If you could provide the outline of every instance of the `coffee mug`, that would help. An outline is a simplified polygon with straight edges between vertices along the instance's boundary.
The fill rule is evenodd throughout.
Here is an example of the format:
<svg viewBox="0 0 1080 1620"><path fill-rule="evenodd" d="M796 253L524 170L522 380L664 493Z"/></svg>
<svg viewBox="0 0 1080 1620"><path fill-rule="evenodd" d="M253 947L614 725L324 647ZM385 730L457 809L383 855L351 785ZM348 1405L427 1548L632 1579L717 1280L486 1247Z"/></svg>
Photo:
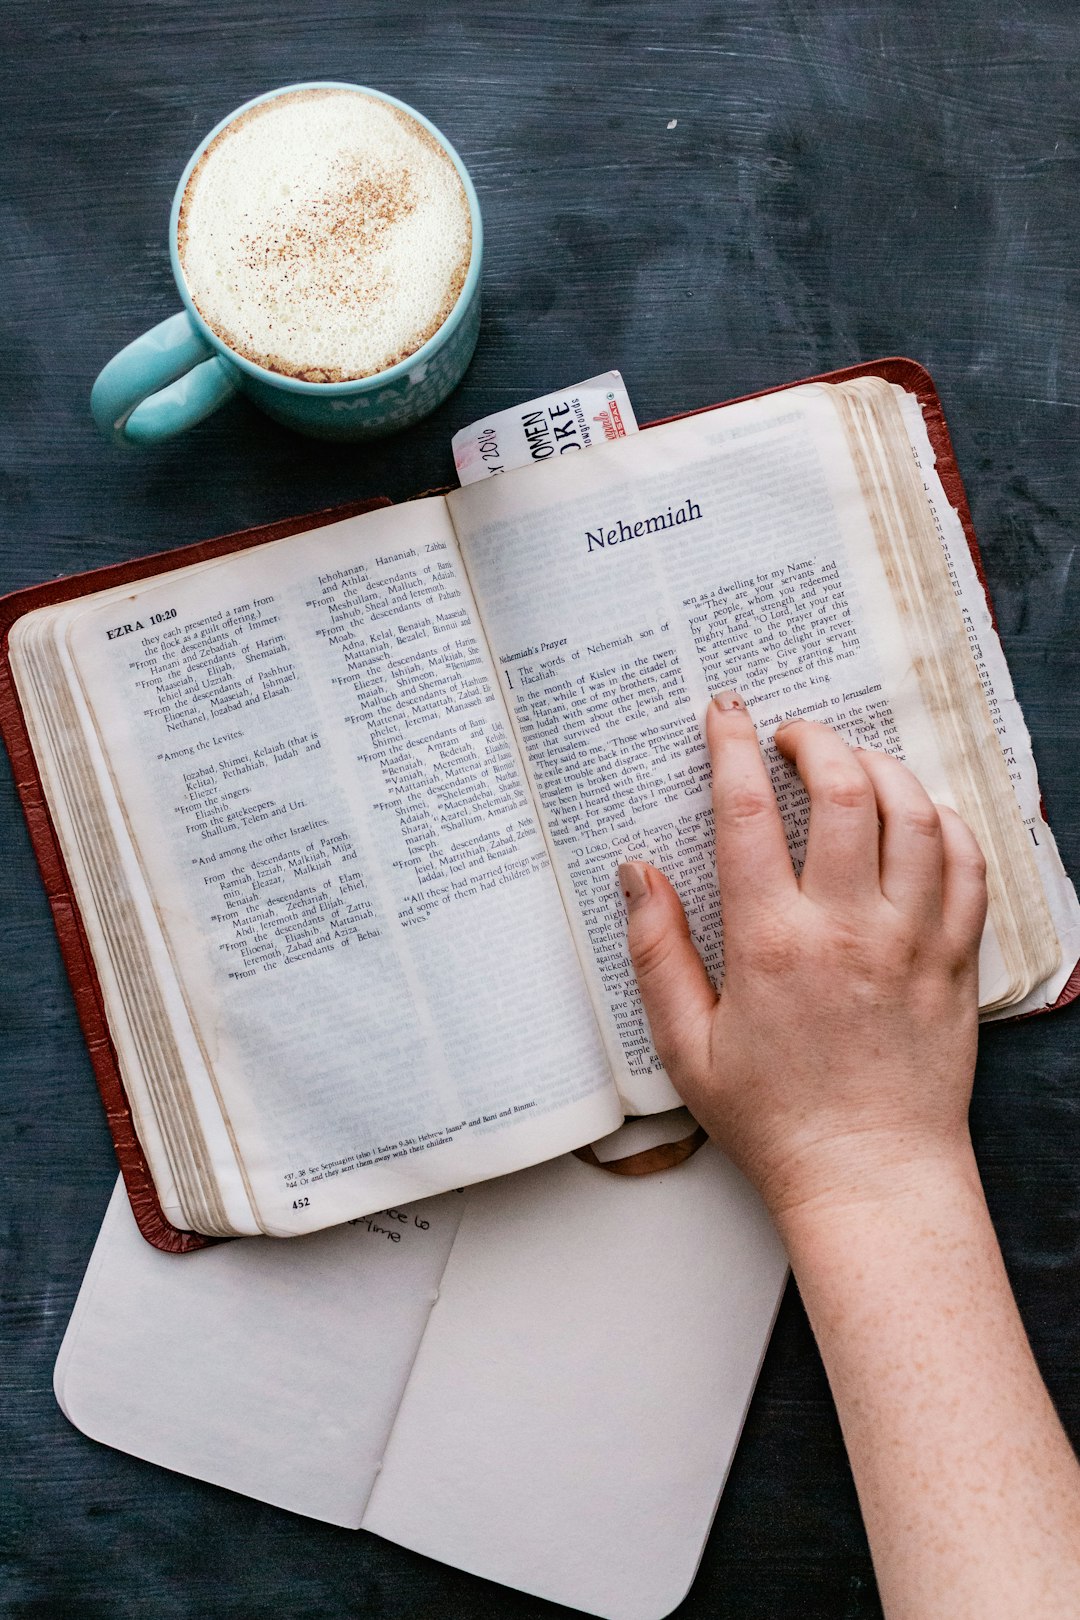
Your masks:
<svg viewBox="0 0 1080 1620"><path fill-rule="evenodd" d="M366 87L334 81L310 81L273 90L235 110L210 131L189 160L177 187L170 216L169 245L173 273L184 308L127 345L103 368L93 387L90 406L96 423L115 443L147 445L167 440L205 419L238 390L271 417L302 433L323 439L350 440L381 436L402 429L434 410L459 382L473 354L479 333L482 224L478 201L470 177L454 148L425 117L396 98ZM313 382L269 370L231 348L204 320L191 299L177 246L181 206L190 175L212 141L240 116L261 103L292 91L354 90L398 109L426 130L449 157L462 181L471 216L472 244L467 273L457 301L439 328L413 354L373 375L337 382Z"/></svg>

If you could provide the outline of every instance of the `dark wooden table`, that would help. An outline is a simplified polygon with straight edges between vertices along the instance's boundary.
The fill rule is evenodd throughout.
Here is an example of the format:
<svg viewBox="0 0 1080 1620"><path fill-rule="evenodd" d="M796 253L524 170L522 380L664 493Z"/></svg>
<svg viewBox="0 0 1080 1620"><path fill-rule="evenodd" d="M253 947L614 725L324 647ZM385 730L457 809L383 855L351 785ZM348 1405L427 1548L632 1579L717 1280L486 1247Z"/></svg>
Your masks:
<svg viewBox="0 0 1080 1620"><path fill-rule="evenodd" d="M621 367L642 420L873 356L908 352L930 366L946 405L1018 689L1032 730L1051 818L1071 870L1080 869L1080 578L1072 563L1080 512L1080 275L1075 224L1080 183L1079 41L1074 0L917 0L881 7L844 0L656 0L526 7L476 0L439 5L150 0L8 0L3 9L2 525L0 582L5 589L371 493L402 496L451 479L450 433L479 414L610 367ZM421 108L452 137L473 172L487 222L486 318L478 355L459 392L433 417L398 440L368 448L326 447L287 434L239 402L168 448L126 455L98 439L86 408L93 375L117 347L177 306L164 243L172 187L192 147L224 113L264 88L316 76L373 84ZM23 824L5 770L2 813L3 1411L1 1613L5 1620L476 1620L566 1613L359 1534L339 1533L98 1448L69 1427L52 1401L50 1370L115 1175L111 1151ZM699 1578L679 1615L857 1620L879 1613L869 1557L826 1383L796 1293L789 1291ZM1073 1437L1080 1435L1080 1097L1076 1011L985 1032L974 1109L975 1139L1001 1241L1040 1363Z"/></svg>

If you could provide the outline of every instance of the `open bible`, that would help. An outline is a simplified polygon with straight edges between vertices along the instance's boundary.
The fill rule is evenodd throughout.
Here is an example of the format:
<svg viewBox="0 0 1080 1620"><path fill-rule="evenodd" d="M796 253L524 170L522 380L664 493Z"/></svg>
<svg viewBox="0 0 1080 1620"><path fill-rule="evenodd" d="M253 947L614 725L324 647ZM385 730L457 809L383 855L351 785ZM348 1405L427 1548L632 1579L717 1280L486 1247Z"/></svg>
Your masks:
<svg viewBox="0 0 1080 1620"><path fill-rule="evenodd" d="M942 483L922 407L933 388L916 366L884 362L881 375L802 385L685 418L580 454L31 611L13 623L8 652L32 748L90 951L135 1130L167 1221L198 1234L300 1234L549 1159L678 1101L652 1046L627 957L616 864L648 858L676 883L710 972L722 979L723 950L701 718L710 690L737 687L760 728L797 863L809 818L804 791L768 742L779 719L805 714L908 761L935 799L957 808L988 857L990 904L979 964L983 1014L1036 1011L1060 998L1080 953L1080 910L1042 816L1030 747L959 517Z"/></svg>

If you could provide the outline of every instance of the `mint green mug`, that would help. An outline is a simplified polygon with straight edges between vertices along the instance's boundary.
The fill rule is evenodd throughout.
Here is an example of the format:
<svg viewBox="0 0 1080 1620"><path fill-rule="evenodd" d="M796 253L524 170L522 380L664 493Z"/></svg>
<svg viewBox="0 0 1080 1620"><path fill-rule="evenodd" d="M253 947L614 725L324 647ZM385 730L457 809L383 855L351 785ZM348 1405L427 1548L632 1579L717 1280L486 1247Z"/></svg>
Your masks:
<svg viewBox="0 0 1080 1620"><path fill-rule="evenodd" d="M323 439L352 440L381 436L406 427L434 410L459 382L473 354L479 333L482 224L478 200L467 170L446 138L418 111L381 91L337 81L311 81L266 92L228 115L202 140L183 172L173 200L169 233L170 262L184 308L133 341L109 361L93 384L90 409L99 428L117 444L151 445L172 438L204 419L239 390L272 418L302 433ZM452 161L462 181L471 213L472 245L467 275L456 303L439 329L415 352L386 370L358 379L336 382L312 382L271 371L233 350L203 319L190 297L177 248L181 205L190 175L208 146L228 125L255 105L288 92L323 88L356 90L401 110L428 131Z"/></svg>

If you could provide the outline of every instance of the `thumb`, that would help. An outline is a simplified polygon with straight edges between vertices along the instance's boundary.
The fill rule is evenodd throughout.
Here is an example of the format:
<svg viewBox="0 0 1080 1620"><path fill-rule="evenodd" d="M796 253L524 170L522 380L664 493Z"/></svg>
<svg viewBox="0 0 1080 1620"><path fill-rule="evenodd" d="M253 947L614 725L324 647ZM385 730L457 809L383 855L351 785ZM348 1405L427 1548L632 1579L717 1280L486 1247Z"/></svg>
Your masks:
<svg viewBox="0 0 1080 1620"><path fill-rule="evenodd" d="M703 1050L708 1037L708 1022L717 1004L717 995L692 939L683 907L673 887L662 873L645 862L628 862L619 866L619 877L627 909L629 950L653 1040L665 1069L671 1074L694 1066L695 1056Z"/></svg>

